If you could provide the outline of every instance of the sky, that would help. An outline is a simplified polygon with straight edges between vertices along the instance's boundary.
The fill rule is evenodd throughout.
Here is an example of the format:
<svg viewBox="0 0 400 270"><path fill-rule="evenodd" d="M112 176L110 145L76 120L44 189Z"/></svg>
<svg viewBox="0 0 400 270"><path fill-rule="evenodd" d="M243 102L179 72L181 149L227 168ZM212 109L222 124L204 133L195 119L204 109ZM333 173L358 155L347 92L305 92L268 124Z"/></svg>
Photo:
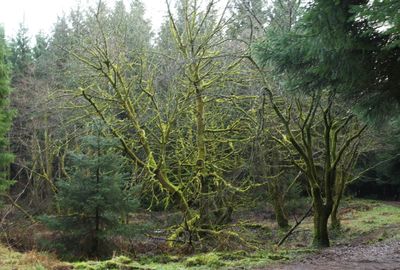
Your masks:
<svg viewBox="0 0 400 270"><path fill-rule="evenodd" d="M27 27L28 27L30 36L32 37L40 31L47 33L49 33L58 16L62 15L63 13L68 14L70 9L76 6L80 3L84 6L96 3L98 0L0 0L0 24L2 24L5 29L5 34L7 38L14 36L18 29L21 22L24 22ZM153 25L153 29L156 33L159 28L166 11L165 0L143 0L146 10L145 17L151 20ZM116 2L113 0L106 0L106 2L111 3ZM129 4L129 0L125 1Z"/></svg>

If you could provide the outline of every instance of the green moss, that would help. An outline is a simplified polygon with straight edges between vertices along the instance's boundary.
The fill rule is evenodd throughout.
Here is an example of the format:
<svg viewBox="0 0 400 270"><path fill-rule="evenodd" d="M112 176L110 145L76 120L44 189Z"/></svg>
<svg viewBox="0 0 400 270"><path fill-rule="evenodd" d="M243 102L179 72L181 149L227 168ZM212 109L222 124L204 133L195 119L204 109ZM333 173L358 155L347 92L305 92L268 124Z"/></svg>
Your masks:
<svg viewBox="0 0 400 270"><path fill-rule="evenodd" d="M220 267L225 265L225 264L216 253L206 253L208 254L203 254L194 256L187 259L184 263L184 265L188 267L199 266L208 266L214 268Z"/></svg>
<svg viewBox="0 0 400 270"><path fill-rule="evenodd" d="M147 256L140 258L140 263L144 264L148 264L155 263L165 264L173 262L178 262L182 260L182 258L178 256L174 256L166 254L160 254L162 255L157 255Z"/></svg>
<svg viewBox="0 0 400 270"><path fill-rule="evenodd" d="M222 260L234 261L241 260L249 256L249 253L245 251L241 250L242 251L230 252L226 253L222 253L219 255Z"/></svg>
<svg viewBox="0 0 400 270"><path fill-rule="evenodd" d="M134 270L138 269L143 270L149 270L154 269L142 265L137 262L134 261L127 257L123 256L119 256L110 260L104 261L95 261L79 262L74 264L74 269L85 270Z"/></svg>
<svg viewBox="0 0 400 270"><path fill-rule="evenodd" d="M81 262L73 264L74 268L74 269L83 270L87 269L88 270L94 270L96 269L94 264L96 263L94 262Z"/></svg>

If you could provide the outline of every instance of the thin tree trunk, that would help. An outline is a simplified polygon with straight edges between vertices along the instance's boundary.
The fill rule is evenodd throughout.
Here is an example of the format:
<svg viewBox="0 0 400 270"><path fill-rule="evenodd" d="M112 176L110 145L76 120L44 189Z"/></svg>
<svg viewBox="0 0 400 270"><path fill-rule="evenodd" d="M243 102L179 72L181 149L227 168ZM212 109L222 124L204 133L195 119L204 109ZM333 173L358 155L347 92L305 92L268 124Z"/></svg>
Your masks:
<svg viewBox="0 0 400 270"><path fill-rule="evenodd" d="M272 198L272 205L274 209L275 217L277 223L280 229L286 229L289 227L289 223L284 211L283 206L282 200L281 196L284 195L278 191L276 187L274 187L273 184L269 185L270 193L270 194Z"/></svg>
<svg viewBox="0 0 400 270"><path fill-rule="evenodd" d="M205 136L204 108L204 102L201 91L197 85L195 85L196 93L196 110L197 132L197 150L198 154L196 163L197 171L197 175L200 179L201 185L200 210L200 219L201 225L207 228L211 227L210 206L210 202L208 194L209 192L209 186L208 179L205 166L206 155Z"/></svg>
<svg viewBox="0 0 400 270"><path fill-rule="evenodd" d="M339 206L343 196L344 191L346 187L346 173L342 171L340 171L339 176L336 183L336 188L335 192L336 194L332 212L331 217L331 228L334 229L339 229L340 227L340 219L338 215Z"/></svg>
<svg viewBox="0 0 400 270"><path fill-rule="evenodd" d="M277 203L273 203L274 211L275 211L276 221L279 227L279 228L283 229L287 229L289 226L289 224L288 220L285 215L281 204Z"/></svg>
<svg viewBox="0 0 400 270"><path fill-rule="evenodd" d="M345 182L343 177L341 177L336 190L336 195L334 203L333 208L331 215L331 228L334 229L339 229L340 227L340 219L338 216L338 210L343 194L345 187Z"/></svg>

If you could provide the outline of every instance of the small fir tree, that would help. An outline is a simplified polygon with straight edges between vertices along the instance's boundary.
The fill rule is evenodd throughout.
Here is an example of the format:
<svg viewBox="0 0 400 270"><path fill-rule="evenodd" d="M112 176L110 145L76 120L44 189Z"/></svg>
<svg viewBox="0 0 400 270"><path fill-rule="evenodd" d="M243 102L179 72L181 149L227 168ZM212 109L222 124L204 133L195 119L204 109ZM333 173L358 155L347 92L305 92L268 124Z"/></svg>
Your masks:
<svg viewBox="0 0 400 270"><path fill-rule="evenodd" d="M95 127L95 135L86 136L82 139L81 150L70 154L71 165L70 174L70 179L59 181L57 199L63 215L55 217L43 217L44 222L53 230L61 231L66 243L77 245L81 248L74 250L82 254L96 257L106 252L109 245L105 246L104 244L108 237L120 224L121 217L138 207L138 200L129 196L129 192L125 188L128 175L123 173L125 162L114 146L115 142L104 137L101 128Z"/></svg>

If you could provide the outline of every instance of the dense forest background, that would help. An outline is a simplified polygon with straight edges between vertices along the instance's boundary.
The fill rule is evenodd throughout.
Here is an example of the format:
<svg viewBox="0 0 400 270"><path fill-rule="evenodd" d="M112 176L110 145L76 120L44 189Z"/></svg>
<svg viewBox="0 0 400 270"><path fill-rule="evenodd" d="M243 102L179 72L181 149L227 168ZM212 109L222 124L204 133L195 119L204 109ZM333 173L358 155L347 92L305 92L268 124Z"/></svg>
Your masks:
<svg viewBox="0 0 400 270"><path fill-rule="evenodd" d="M22 249L37 248L53 251L67 258L110 256L114 250L128 252L131 244L147 237L161 239L171 247L190 252L228 247L227 240L243 246L249 245L230 225L239 211L269 207L278 227L286 232L293 223L291 216L313 213L313 235L309 240L316 248L329 246L329 230L340 229L339 206L343 197L365 197L386 200L398 200L400 193L400 125L398 112L400 79L399 1L327 0L306 1L296 0L234 0L223 6L217 1L181 0L168 4L168 13L158 34L151 31L151 23L143 17L145 8L140 0L132 0L127 6L121 0L110 6L100 1L85 9L78 6L56 21L51 34L38 33L33 41L28 36L29 25L21 24L18 34L7 42L1 33L0 46L0 159L1 169L0 180L2 240ZM31 223L40 224L42 233L35 239L27 236Z"/></svg>

